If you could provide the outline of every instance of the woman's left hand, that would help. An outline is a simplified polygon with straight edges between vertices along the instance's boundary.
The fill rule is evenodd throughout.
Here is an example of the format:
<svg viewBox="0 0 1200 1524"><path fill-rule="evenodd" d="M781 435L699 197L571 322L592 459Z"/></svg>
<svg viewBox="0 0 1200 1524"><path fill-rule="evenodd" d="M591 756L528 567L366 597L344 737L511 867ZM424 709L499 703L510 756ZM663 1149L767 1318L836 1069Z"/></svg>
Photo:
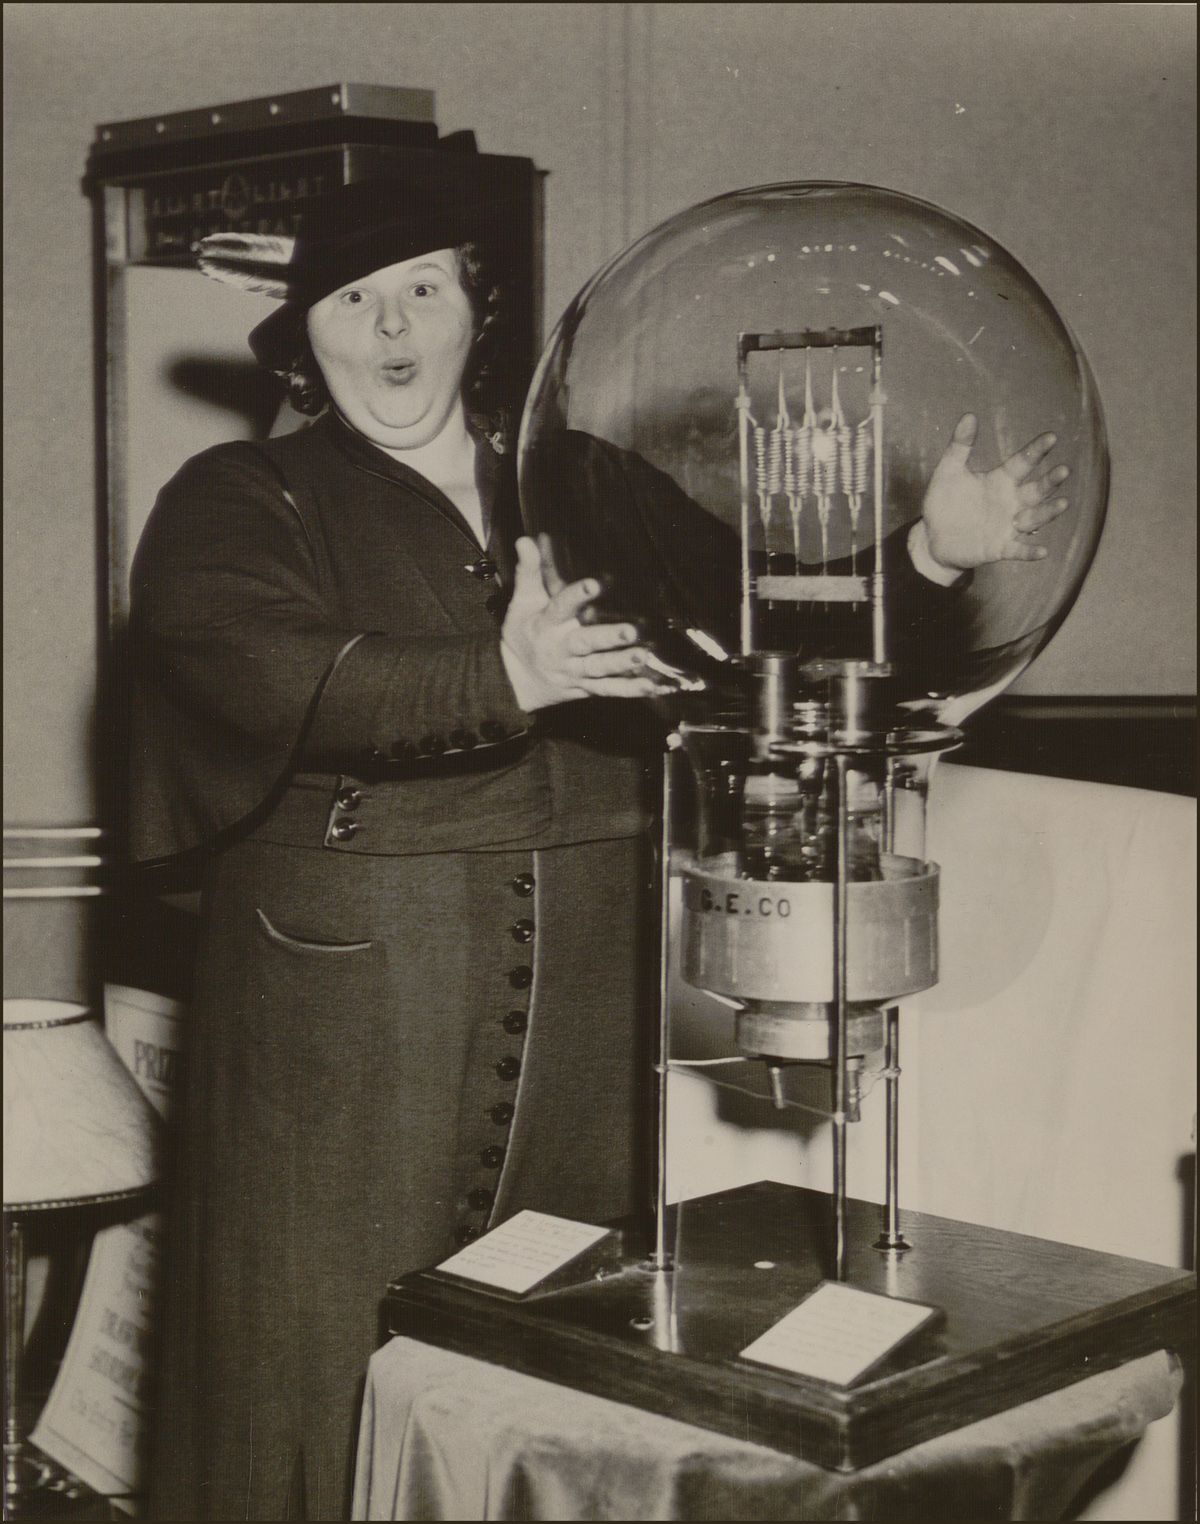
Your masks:
<svg viewBox="0 0 1200 1524"><path fill-rule="evenodd" d="M514 589L501 634L501 656L519 704L526 712L589 696L634 698L654 696L674 689L647 671L648 654L637 642L637 629L627 624L584 623L591 604L601 591L599 583L591 580L565 585L555 570L548 546L524 536L516 541L518 559Z"/></svg>
<svg viewBox="0 0 1200 1524"><path fill-rule="evenodd" d="M1049 552L1029 538L1067 509L1067 499L1053 495L1070 474L1068 466L1058 466L1038 477L1034 473L1058 440L1051 432L1040 435L989 473L977 474L967 464L977 431L977 418L969 413L959 420L948 448L935 469L925 496L921 520L913 532L924 541L924 547L914 546L914 560L923 547L938 566L957 573L1000 560L1030 561L1043 559Z"/></svg>

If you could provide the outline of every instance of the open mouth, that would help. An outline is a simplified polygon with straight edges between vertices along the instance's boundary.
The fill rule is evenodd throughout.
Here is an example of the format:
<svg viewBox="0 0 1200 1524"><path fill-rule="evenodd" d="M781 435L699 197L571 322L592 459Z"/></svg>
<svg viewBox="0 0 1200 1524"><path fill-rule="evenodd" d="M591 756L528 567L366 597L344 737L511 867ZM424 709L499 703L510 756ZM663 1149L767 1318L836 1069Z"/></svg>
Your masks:
<svg viewBox="0 0 1200 1524"><path fill-rule="evenodd" d="M414 361L408 360L394 360L385 362L380 368L381 376L387 384L396 385L401 385L410 381L416 373L416 365Z"/></svg>

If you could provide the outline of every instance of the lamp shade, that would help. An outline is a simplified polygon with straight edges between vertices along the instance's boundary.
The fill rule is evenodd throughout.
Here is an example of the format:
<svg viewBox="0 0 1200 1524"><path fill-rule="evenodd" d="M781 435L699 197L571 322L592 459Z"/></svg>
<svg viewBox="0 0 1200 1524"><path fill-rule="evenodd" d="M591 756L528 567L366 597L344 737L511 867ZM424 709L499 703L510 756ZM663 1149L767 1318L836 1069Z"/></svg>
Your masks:
<svg viewBox="0 0 1200 1524"><path fill-rule="evenodd" d="M3 1201L5 1208L22 1211L117 1199L141 1191L156 1178L161 1122L87 1007L51 1000L5 999L4 1004Z"/></svg>

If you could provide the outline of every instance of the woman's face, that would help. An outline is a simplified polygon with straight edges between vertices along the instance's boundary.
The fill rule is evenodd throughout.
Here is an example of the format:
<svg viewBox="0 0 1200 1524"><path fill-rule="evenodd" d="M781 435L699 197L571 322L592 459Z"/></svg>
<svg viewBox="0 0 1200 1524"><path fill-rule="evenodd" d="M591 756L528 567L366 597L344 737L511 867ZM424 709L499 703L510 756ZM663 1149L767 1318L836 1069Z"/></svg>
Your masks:
<svg viewBox="0 0 1200 1524"><path fill-rule="evenodd" d="M386 449L416 449L435 439L460 404L462 376L473 338L473 311L460 279L457 251L446 248L379 269L321 299L308 310L307 325L311 347L337 409L368 439Z"/></svg>

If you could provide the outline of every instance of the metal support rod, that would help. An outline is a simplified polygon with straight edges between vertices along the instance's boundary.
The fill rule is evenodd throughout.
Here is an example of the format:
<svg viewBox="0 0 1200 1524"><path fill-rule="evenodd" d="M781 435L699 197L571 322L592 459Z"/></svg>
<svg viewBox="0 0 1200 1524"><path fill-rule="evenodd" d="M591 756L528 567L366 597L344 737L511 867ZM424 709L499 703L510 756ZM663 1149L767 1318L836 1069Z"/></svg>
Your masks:
<svg viewBox="0 0 1200 1524"><path fill-rule="evenodd" d="M659 1021L654 1066L654 1078L656 1113L656 1136L654 1195L654 1246L650 1262L655 1270L664 1271L673 1268L673 1259L666 1246L667 1074L670 1054L669 953L672 781L674 754L682 744L678 731L668 736L663 761L662 828L659 869L660 901Z"/></svg>
<svg viewBox="0 0 1200 1524"><path fill-rule="evenodd" d="M898 1007L892 1006L886 1011L886 1063L889 1071L886 1082L886 1187L887 1237L893 1244L899 1237L898 1212L898 1076L899 1055L898 1028Z"/></svg>
<svg viewBox="0 0 1200 1524"><path fill-rule="evenodd" d="M899 1006L890 1006L885 1013L886 1124L885 1187L886 1215L885 1228L872 1246L881 1251L902 1251L912 1247L900 1233L898 1215L898 1143L900 1056L899 1033ZM896 851L897 768L898 758L892 757L888 762L885 789L885 831L886 847L889 852Z"/></svg>
<svg viewBox="0 0 1200 1524"><path fill-rule="evenodd" d="M886 1040L885 1057L887 1073L886 1078L886 1223L884 1232L874 1241L874 1248L886 1251L903 1251L912 1247L901 1235L899 1226L898 1183L898 1138L900 1061L899 1042L899 1007L892 1006L886 1011Z"/></svg>
<svg viewBox="0 0 1200 1524"><path fill-rule="evenodd" d="M873 373L873 385L870 401L873 426L874 460L874 529L875 555L872 583L873 621L873 661L881 665L887 662L885 587L883 563L884 517L884 450L883 406L886 400L882 387L882 364L881 339L875 346Z"/></svg>
<svg viewBox="0 0 1200 1524"><path fill-rule="evenodd" d="M741 536L741 602L740 635L742 655L749 655L753 649L753 609L751 596L750 545L749 467L748 444L750 399L744 357L739 358L739 374L740 384L736 404L738 412L739 442L739 475L741 502L740 532Z"/></svg>
<svg viewBox="0 0 1200 1524"><path fill-rule="evenodd" d="M833 1174L835 1253L835 1280L846 1280L846 1167L847 1025L847 931L849 855L848 846L847 757L839 753L836 757L837 787L837 868L834 902L834 1000L835 1044L833 1086Z"/></svg>

